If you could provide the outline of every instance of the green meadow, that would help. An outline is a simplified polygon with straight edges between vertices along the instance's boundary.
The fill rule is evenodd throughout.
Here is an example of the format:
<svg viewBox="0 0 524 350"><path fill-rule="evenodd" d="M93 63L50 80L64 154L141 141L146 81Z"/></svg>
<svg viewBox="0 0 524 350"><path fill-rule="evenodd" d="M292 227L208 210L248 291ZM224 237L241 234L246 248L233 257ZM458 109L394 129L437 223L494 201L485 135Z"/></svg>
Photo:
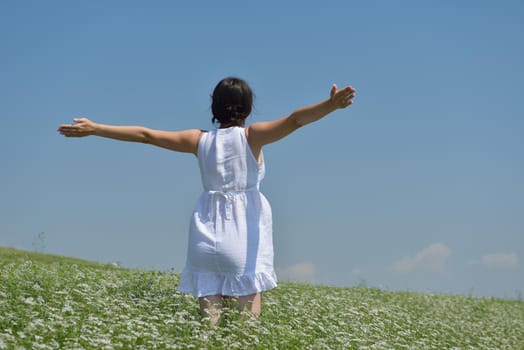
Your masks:
<svg viewBox="0 0 524 350"><path fill-rule="evenodd" d="M370 288L341 288L282 282L278 288L264 294L262 317L258 320L241 320L236 312L226 310L220 326L213 329L200 321L197 299L176 291L179 275L175 273L129 269L58 256L23 251L0 247L0 349L524 349L524 302L520 300L508 300L465 296L386 291Z"/></svg>

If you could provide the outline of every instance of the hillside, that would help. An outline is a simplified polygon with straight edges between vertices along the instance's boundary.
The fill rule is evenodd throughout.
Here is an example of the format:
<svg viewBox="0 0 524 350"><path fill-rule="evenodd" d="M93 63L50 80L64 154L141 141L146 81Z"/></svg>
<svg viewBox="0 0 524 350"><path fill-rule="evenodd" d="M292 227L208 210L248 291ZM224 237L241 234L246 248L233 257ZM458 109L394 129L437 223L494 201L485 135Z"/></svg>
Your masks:
<svg viewBox="0 0 524 350"><path fill-rule="evenodd" d="M241 321L235 313L231 313L220 327L212 330L199 322L197 301L193 297L176 292L178 274L120 268L64 257L0 248L0 349L208 349L397 349L404 348L423 349L524 349L524 303L521 301L383 291L365 288L339 288L282 282L279 287L265 294L262 319L255 321Z"/></svg>

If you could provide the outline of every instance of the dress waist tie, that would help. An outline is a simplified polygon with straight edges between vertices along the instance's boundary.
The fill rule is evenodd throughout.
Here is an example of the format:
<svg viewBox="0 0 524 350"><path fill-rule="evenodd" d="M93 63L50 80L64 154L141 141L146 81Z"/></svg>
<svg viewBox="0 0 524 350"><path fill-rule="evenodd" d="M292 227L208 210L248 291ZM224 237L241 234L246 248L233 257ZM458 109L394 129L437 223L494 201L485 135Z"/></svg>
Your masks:
<svg viewBox="0 0 524 350"><path fill-rule="evenodd" d="M220 199L224 200L224 216L226 220L231 220L232 216L233 206L233 199L236 195L248 192L257 191L259 190L258 187L251 187L243 190L223 191L215 190L211 190L205 191L212 196L213 212L216 216L216 211L220 209Z"/></svg>

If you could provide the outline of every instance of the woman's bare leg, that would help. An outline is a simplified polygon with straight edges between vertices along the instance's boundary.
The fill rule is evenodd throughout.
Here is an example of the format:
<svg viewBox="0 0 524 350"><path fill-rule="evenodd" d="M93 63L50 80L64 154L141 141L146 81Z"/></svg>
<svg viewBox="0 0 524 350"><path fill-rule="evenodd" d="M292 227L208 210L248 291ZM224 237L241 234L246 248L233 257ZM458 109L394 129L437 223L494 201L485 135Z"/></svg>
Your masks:
<svg viewBox="0 0 524 350"><path fill-rule="evenodd" d="M200 310L200 314L202 318L209 318L209 324L211 327L215 327L220 318L221 314L221 310L223 306L223 299L221 295L214 295L210 296L199 297Z"/></svg>
<svg viewBox="0 0 524 350"><path fill-rule="evenodd" d="M258 318L261 313L261 309L262 293L257 293L245 296L240 296L236 298L218 295L199 297L200 311L201 317L209 319L209 324L212 328L216 326L221 317L222 309L225 303L228 304L235 303L240 313L242 318L249 317L253 317Z"/></svg>
<svg viewBox="0 0 524 350"><path fill-rule="evenodd" d="M238 297L238 308L243 317L246 313L249 316L253 316L257 319L261 313L261 309L262 293L256 293L250 295Z"/></svg>

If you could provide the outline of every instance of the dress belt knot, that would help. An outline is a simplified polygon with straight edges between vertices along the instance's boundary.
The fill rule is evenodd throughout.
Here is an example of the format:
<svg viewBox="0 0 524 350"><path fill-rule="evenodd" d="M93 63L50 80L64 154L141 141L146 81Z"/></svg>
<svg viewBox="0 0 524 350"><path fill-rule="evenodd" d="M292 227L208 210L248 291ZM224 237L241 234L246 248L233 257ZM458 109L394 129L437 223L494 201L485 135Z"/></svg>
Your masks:
<svg viewBox="0 0 524 350"><path fill-rule="evenodd" d="M243 193L253 191L258 191L258 187L251 187L243 190L223 191L215 190L211 190L205 191L214 197L213 203L215 207L214 212L219 208L219 204L217 201L220 197L224 202L224 212L226 220L231 220L232 216L233 206L233 200L234 196Z"/></svg>

